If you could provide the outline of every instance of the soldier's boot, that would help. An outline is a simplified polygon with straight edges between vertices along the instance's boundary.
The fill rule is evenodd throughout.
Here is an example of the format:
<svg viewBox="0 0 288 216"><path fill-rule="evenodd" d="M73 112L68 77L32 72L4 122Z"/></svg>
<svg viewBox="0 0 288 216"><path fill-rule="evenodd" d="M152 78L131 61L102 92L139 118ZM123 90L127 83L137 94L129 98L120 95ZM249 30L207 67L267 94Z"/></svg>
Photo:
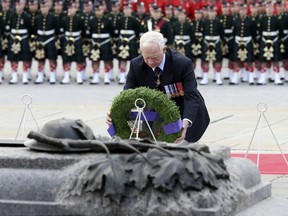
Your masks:
<svg viewBox="0 0 288 216"><path fill-rule="evenodd" d="M120 86L121 84L125 84L126 82L126 73L125 72L121 72L120 74L119 81Z"/></svg>
<svg viewBox="0 0 288 216"><path fill-rule="evenodd" d="M279 72L275 72L274 75L274 84L277 85L283 85L283 81L282 83Z"/></svg>
<svg viewBox="0 0 288 216"><path fill-rule="evenodd" d="M249 74L249 85L254 85L255 84L254 79L254 74L255 73L251 72Z"/></svg>
<svg viewBox="0 0 288 216"><path fill-rule="evenodd" d="M116 80L114 78L114 71L112 67L109 71L109 77L110 81L114 82L112 81Z"/></svg>
<svg viewBox="0 0 288 216"><path fill-rule="evenodd" d="M18 82L18 76L17 72L13 72L11 75L11 80L10 78L9 84L17 84Z"/></svg>
<svg viewBox="0 0 288 216"><path fill-rule="evenodd" d="M42 72L38 72L37 79L35 80L35 84L40 84L44 83L44 73Z"/></svg>
<svg viewBox="0 0 288 216"><path fill-rule="evenodd" d="M274 79L274 75L272 70L270 69L272 68L268 68L267 72L268 78L268 80L270 83L276 81Z"/></svg>
<svg viewBox="0 0 288 216"><path fill-rule="evenodd" d="M56 73L54 72L50 72L49 83L51 84L55 84L56 82Z"/></svg>
<svg viewBox="0 0 288 216"><path fill-rule="evenodd" d="M91 85L95 85L99 84L99 73L98 72L94 72L92 78L92 79L90 83Z"/></svg>
<svg viewBox="0 0 288 216"><path fill-rule="evenodd" d="M284 78L285 82L288 82L288 71L285 71L285 77Z"/></svg>
<svg viewBox="0 0 288 216"><path fill-rule="evenodd" d="M0 72L0 84L2 84L3 76L3 74L1 70Z"/></svg>
<svg viewBox="0 0 288 216"><path fill-rule="evenodd" d="M266 85L266 71L261 71L261 72L258 79L257 84L258 85Z"/></svg>
<svg viewBox="0 0 288 216"><path fill-rule="evenodd" d="M79 84L83 84L83 76L82 71L78 71L77 73L76 82Z"/></svg>
<svg viewBox="0 0 288 216"><path fill-rule="evenodd" d="M242 79L241 77L241 82L248 82L249 78L249 76L248 71L244 68L242 68L241 71L241 75Z"/></svg>
<svg viewBox="0 0 288 216"><path fill-rule="evenodd" d="M105 72L104 77L104 83L105 85L109 85L110 83L110 76L108 72Z"/></svg>
<svg viewBox="0 0 288 216"><path fill-rule="evenodd" d="M222 81L220 72L216 72L215 77L217 86L218 85L223 85L223 81Z"/></svg>
<svg viewBox="0 0 288 216"><path fill-rule="evenodd" d="M63 78L61 82L61 84L70 84L70 72L69 71L65 71L64 74Z"/></svg>
<svg viewBox="0 0 288 216"><path fill-rule="evenodd" d="M238 85L238 72L233 72L233 73L230 77L230 81L229 85Z"/></svg>
<svg viewBox="0 0 288 216"><path fill-rule="evenodd" d="M85 81L87 80L86 70L83 70L82 73L82 80Z"/></svg>
<svg viewBox="0 0 288 216"><path fill-rule="evenodd" d="M22 79L22 83L24 84L28 84L29 81L28 76L28 72L23 72Z"/></svg>
<svg viewBox="0 0 288 216"><path fill-rule="evenodd" d="M201 82L200 80L200 85L208 85L209 83L208 77L208 73L204 72L203 75Z"/></svg>

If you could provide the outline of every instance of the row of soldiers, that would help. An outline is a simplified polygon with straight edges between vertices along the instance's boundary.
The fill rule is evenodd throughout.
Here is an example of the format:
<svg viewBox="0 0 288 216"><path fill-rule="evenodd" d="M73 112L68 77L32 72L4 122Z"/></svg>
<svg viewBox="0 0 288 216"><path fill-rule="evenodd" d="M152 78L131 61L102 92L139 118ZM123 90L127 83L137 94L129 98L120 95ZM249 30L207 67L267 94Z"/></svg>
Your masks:
<svg viewBox="0 0 288 216"><path fill-rule="evenodd" d="M18 83L18 63L23 60L23 70L22 83L28 83L32 59L36 59L38 63L38 74L35 83L39 84L44 82L44 62L49 59L50 71L49 80L51 84L56 83L56 62L58 54L62 56L64 73L61 83L66 84L70 83L71 71L71 63L76 61L77 69L76 81L81 85L86 78L87 58L92 61L93 74L91 84L99 84L99 67L100 61L104 62L105 71L104 78L104 83L108 85L113 77L113 58L119 59L119 83L124 84L126 80L126 70L128 62L139 54L138 43L139 38L144 32L153 30L161 32L165 37L167 46L174 48L196 62L197 58L201 59L202 79L199 83L205 85L209 83L208 76L209 66L211 62L215 71L215 79L217 84L222 85L221 71L223 58L229 61L228 65L231 72L230 77L230 84L238 84L239 72L242 71L242 80L254 85L255 77L255 69L257 69L257 84L265 85L268 71L272 68L274 72L274 82L278 85L283 84L279 74L280 68L278 63L282 60L284 69L288 71L288 57L285 51L288 46L287 42L288 28L287 14L283 12L279 6L278 15L274 15L274 4L266 4L265 12L257 13L258 5L251 5L251 15L247 16L247 9L245 5L241 5L232 15L229 4L222 4L222 14L217 16L216 7L211 5L201 10L195 10L195 19L191 21L187 17L185 9L181 7L174 8L169 5L165 7L165 17L159 5L151 5L147 15L145 5L142 1L137 4L137 12L133 13L131 4L125 3L121 12L119 2L112 2L111 12L106 14L104 5L100 3L94 5L88 0L83 0L83 11L79 11L77 2L69 1L67 13L63 11L63 1L55 0L53 8L46 0L40 0L40 7L37 1L29 0L28 6L29 10L25 13L25 0L16 0L15 11L10 9L10 0L2 0L2 10L0 16L2 47L0 51L0 83L2 79L2 71L4 66L5 54L11 63L12 71L10 84ZM288 82L287 71L285 78Z"/></svg>

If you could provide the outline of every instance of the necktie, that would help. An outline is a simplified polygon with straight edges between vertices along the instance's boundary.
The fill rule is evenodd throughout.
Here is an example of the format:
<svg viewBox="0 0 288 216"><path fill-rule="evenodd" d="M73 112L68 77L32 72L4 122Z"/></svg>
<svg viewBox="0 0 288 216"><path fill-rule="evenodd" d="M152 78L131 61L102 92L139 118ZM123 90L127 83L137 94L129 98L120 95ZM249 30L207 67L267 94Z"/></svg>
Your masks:
<svg viewBox="0 0 288 216"><path fill-rule="evenodd" d="M155 72L156 82L157 88L160 88L160 84L161 84L160 78L162 71L159 67L156 67L154 71Z"/></svg>

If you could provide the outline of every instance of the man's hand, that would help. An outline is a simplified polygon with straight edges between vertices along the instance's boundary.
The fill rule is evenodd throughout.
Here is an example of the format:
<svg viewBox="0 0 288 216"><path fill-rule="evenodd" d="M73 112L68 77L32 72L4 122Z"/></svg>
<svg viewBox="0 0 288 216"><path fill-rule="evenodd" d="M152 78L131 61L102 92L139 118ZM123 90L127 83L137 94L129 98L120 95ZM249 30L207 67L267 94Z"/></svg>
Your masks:
<svg viewBox="0 0 288 216"><path fill-rule="evenodd" d="M187 128L188 128L190 123L188 122L190 121L184 120L183 119L182 128L182 132L181 137L177 138L174 142L174 143L178 143L182 142L185 138L186 136Z"/></svg>
<svg viewBox="0 0 288 216"><path fill-rule="evenodd" d="M112 120L110 116L110 113L107 113L106 118L106 125L107 123L109 127L112 123Z"/></svg>

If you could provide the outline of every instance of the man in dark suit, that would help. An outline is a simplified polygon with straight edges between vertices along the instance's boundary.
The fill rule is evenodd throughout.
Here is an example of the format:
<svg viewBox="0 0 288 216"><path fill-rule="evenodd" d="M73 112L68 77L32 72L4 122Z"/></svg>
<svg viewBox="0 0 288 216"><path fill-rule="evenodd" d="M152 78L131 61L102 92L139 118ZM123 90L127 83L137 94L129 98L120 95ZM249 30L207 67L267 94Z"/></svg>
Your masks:
<svg viewBox="0 0 288 216"><path fill-rule="evenodd" d="M169 95L179 108L183 122L182 129L182 136L175 140L176 144L184 140L184 139L189 142L196 142L202 137L210 121L209 115L207 111L203 97L197 89L197 84L193 68L193 64L191 60L177 52L165 47L165 42L162 34L155 31L150 31L142 35L140 39L140 49L143 54L131 60L130 66L124 90L145 86L153 89L157 89Z"/></svg>

